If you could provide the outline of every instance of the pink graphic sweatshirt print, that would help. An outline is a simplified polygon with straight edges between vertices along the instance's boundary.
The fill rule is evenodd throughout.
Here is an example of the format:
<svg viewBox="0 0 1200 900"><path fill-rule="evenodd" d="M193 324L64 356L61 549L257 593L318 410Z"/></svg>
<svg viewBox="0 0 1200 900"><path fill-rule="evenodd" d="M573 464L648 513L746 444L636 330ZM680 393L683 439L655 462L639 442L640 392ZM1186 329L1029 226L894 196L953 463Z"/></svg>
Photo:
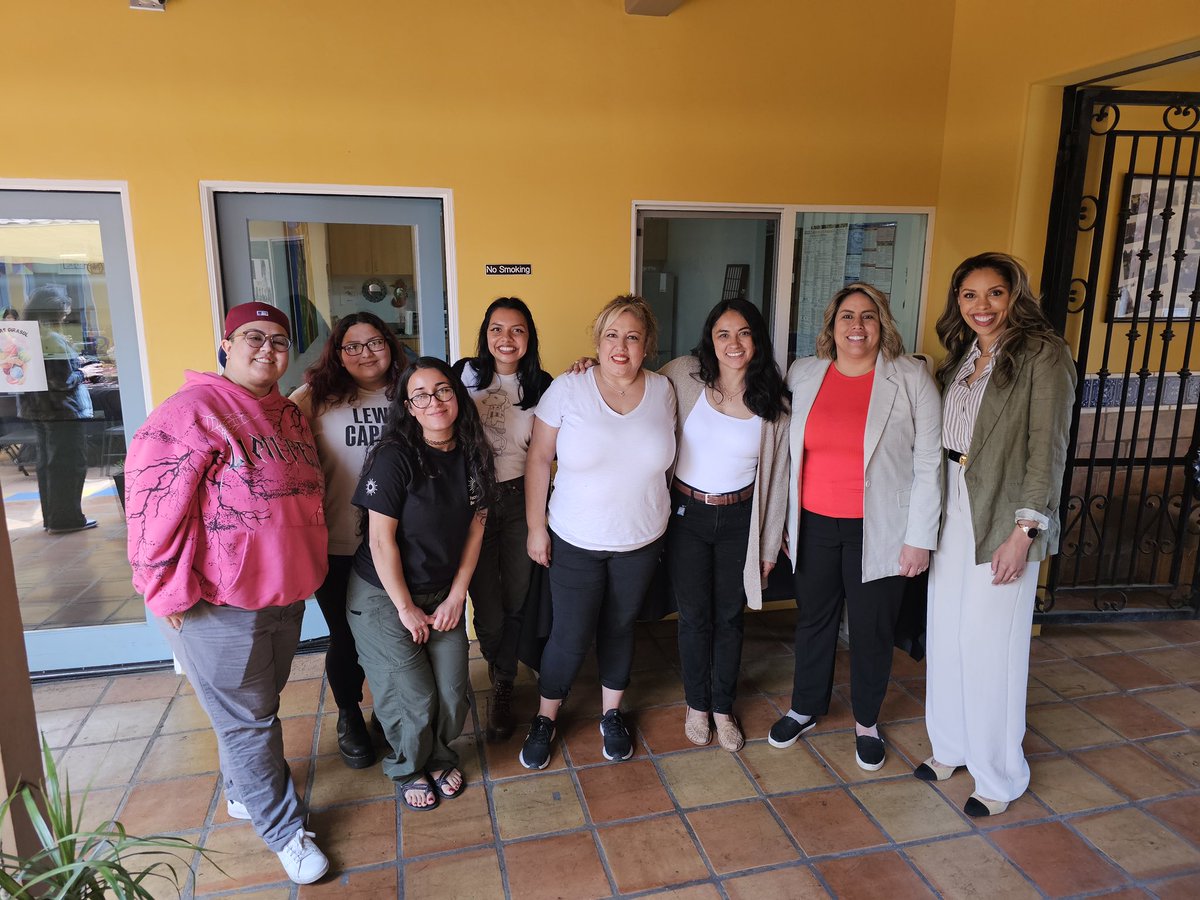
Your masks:
<svg viewBox="0 0 1200 900"><path fill-rule="evenodd" d="M324 490L323 477L310 428L296 405L274 389L262 399L218 374L187 371L184 387L154 410L132 440L125 463L128 548L134 587L143 594L150 611L159 616L182 613L200 601L252 610L286 605L308 598L322 582L327 572L327 534L322 504Z"/></svg>

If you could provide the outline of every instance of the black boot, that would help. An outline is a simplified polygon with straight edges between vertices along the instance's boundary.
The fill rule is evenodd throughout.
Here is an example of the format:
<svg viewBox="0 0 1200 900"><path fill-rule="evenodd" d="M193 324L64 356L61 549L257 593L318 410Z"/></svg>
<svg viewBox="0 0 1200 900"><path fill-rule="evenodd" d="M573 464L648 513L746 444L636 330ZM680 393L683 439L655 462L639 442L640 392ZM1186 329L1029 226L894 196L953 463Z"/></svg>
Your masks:
<svg viewBox="0 0 1200 900"><path fill-rule="evenodd" d="M498 679L493 683L493 690L488 702L488 721L486 731L486 739L491 742L501 742L507 740L513 733L515 725L512 709L512 701L513 681Z"/></svg>
<svg viewBox="0 0 1200 900"><path fill-rule="evenodd" d="M337 729L339 751L346 765L351 768L358 769L369 767L375 763L375 752L360 709L355 706L350 708L339 709Z"/></svg>

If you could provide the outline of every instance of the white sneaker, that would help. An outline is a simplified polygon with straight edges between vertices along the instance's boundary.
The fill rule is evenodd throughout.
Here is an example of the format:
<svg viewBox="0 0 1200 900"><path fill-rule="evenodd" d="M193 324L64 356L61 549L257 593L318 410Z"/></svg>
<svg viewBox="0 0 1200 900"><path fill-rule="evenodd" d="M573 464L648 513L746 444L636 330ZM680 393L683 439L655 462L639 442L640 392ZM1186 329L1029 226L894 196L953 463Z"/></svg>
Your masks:
<svg viewBox="0 0 1200 900"><path fill-rule="evenodd" d="M245 820L250 820L251 816L246 806L241 801L233 800L227 800L227 813L231 818Z"/></svg>
<svg viewBox="0 0 1200 900"><path fill-rule="evenodd" d="M300 827L293 838L277 855L289 878L294 882L301 885L313 883L325 875L329 868L329 860L312 840L315 834Z"/></svg>

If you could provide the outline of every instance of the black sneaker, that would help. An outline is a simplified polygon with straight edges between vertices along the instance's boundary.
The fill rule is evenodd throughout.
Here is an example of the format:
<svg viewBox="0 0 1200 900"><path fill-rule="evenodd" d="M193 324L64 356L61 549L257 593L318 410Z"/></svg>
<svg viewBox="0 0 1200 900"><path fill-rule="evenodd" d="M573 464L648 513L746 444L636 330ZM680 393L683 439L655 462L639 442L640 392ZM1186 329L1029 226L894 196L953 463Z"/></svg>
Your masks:
<svg viewBox="0 0 1200 900"><path fill-rule="evenodd" d="M614 761L621 761L629 759L633 754L633 744L627 728L624 724L619 709L613 708L603 715L600 722L600 729L603 739L603 753L606 759Z"/></svg>
<svg viewBox="0 0 1200 900"><path fill-rule="evenodd" d="M548 765L551 755L551 746L556 733L555 722L547 717L537 714L531 724L530 728L519 755L519 760L523 767L530 769L543 769Z"/></svg>
<svg viewBox="0 0 1200 900"><path fill-rule="evenodd" d="M798 740L800 736L814 728L817 723L817 717L811 717L802 723L788 715L784 715L771 727L768 737L768 741L771 746L781 749L790 747Z"/></svg>
<svg viewBox="0 0 1200 900"><path fill-rule="evenodd" d="M885 745L881 738L872 736L858 735L856 739L856 761L859 767L867 771L877 771L884 765L885 757Z"/></svg>

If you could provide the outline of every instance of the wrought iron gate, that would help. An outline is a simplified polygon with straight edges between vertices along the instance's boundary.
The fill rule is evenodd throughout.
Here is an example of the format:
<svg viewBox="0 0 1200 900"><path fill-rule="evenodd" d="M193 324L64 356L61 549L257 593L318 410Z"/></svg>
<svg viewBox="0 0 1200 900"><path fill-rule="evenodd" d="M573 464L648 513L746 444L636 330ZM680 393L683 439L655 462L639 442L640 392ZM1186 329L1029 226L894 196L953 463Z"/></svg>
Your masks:
<svg viewBox="0 0 1200 900"><path fill-rule="evenodd" d="M1043 277L1048 314L1075 350L1080 380L1061 506L1063 538L1038 605L1038 621L1191 618L1200 610L1200 499L1197 466L1200 455L1200 372L1200 303L1197 263L1200 258L1200 94L1126 91L1106 88L1067 89Z"/></svg>

